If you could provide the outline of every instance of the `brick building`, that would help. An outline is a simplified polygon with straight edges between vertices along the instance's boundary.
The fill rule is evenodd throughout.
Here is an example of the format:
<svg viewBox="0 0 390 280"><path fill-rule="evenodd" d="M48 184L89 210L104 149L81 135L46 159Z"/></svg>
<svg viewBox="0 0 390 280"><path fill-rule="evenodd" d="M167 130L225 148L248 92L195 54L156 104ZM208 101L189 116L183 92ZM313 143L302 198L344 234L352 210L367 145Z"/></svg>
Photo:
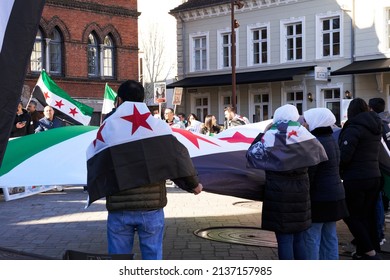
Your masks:
<svg viewBox="0 0 390 280"><path fill-rule="evenodd" d="M45 69L57 84L74 98L94 108L94 116L90 124L99 124L103 95L106 82L116 91L120 83L127 79L138 79L138 18L140 14L137 10L137 0L47 0L42 16L27 72L23 96L28 96L36 83L42 69Z"/></svg>

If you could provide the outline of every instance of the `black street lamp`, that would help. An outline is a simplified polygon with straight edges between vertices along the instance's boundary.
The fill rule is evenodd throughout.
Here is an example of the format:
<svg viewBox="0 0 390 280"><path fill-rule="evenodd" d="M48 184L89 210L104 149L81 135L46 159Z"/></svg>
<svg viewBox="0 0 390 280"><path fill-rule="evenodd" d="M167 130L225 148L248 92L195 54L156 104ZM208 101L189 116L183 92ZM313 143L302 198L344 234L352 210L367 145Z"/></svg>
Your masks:
<svg viewBox="0 0 390 280"><path fill-rule="evenodd" d="M235 110L236 108L236 42L235 29L239 27L239 23L235 18L234 14L235 8L236 5L238 9L240 9L244 7L244 3L240 0L231 0L231 57L232 79L232 106Z"/></svg>

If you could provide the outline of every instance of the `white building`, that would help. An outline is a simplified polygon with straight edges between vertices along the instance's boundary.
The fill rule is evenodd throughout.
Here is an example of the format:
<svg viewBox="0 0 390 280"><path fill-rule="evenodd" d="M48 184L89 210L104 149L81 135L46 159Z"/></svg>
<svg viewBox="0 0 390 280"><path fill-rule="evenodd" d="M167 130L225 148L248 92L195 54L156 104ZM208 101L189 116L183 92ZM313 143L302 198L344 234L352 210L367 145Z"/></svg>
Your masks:
<svg viewBox="0 0 390 280"><path fill-rule="evenodd" d="M270 118L276 108L287 103L296 105L300 112L315 107L326 107L332 110L339 122L344 118L348 95L352 97L361 97L367 101L372 97L383 97L389 105L390 72L390 0L239 0L245 5L240 9L235 6L234 17L239 23L236 33L236 107L239 114L246 116L253 122ZM224 108L232 104L232 79L231 56L232 41L231 30L231 0L190 0L169 12L177 21L178 75L179 81L169 84L167 88L184 87L181 111L196 113L202 121L207 113L216 115L221 123L223 122Z"/></svg>

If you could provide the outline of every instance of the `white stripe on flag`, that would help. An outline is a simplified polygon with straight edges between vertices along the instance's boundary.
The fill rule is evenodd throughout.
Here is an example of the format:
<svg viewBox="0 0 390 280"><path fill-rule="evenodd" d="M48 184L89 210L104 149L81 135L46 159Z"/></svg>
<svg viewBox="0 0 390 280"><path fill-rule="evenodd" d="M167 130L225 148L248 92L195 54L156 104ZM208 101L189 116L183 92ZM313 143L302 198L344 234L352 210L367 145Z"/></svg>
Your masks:
<svg viewBox="0 0 390 280"><path fill-rule="evenodd" d="M14 0L3 0L1 1L0 18L0 54L1 52L5 34L7 27L12 8L14 4Z"/></svg>

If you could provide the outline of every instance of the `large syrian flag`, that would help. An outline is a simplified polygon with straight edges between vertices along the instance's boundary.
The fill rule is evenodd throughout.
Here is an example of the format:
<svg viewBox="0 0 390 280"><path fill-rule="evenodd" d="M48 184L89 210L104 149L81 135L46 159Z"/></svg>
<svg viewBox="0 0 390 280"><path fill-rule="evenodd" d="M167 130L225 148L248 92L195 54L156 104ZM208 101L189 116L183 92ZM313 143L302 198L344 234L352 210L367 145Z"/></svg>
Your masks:
<svg viewBox="0 0 390 280"><path fill-rule="evenodd" d="M41 186L50 185L87 185L87 163L86 151L90 144L96 142L98 149L103 143L100 139L104 140L105 132L104 128L98 133L99 127L83 126L67 126L10 140L4 159L4 163L0 170L0 186L5 190L27 185L24 193L12 194L16 198L31 195L47 190ZM180 129L166 130L167 125L163 122L167 135L172 135L185 146L191 158L199 179L204 187L204 191L224 195L256 200L262 200L262 191L264 183L264 171L246 168L246 161L245 154L250 144L259 132L264 130L269 121L232 128L224 131L214 137L194 133ZM42 164L50 157L50 163L44 168L48 168L48 172L42 173ZM127 134L130 138L132 129ZM153 121L149 117L146 122ZM140 126L140 130L146 128ZM41 177L36 175L43 173Z"/></svg>
<svg viewBox="0 0 390 280"><path fill-rule="evenodd" d="M106 83L105 87L105 91L104 96L102 108L102 114L107 114L111 112L114 109L115 105L114 107L115 100L117 96L117 93Z"/></svg>
<svg viewBox="0 0 390 280"><path fill-rule="evenodd" d="M48 190L48 186L59 185L86 185L86 167L85 152L87 148L96 135L97 127L91 126L67 126L59 128L48 130L41 133L33 134L17 138L13 138L9 141L5 155L3 164L0 169L0 188L4 188L3 193L8 194L10 193L9 189L22 188L23 186L23 191L13 195L7 195L6 200L11 200L12 197L20 198Z"/></svg>
<svg viewBox="0 0 390 280"><path fill-rule="evenodd" d="M45 1L43 0L26 1L22 0L2 0L0 6L0 101L0 166L2 163L11 129L15 115L17 105L21 95L27 66L32 50Z"/></svg>
<svg viewBox="0 0 390 280"><path fill-rule="evenodd" d="M45 70L42 70L39 78L36 85L33 90L32 97L37 99L43 106L49 105L55 109L56 116L65 120L71 123L76 124L88 125L91 119L93 112L93 108L86 105L74 99L66 92L55 83L46 72Z"/></svg>

